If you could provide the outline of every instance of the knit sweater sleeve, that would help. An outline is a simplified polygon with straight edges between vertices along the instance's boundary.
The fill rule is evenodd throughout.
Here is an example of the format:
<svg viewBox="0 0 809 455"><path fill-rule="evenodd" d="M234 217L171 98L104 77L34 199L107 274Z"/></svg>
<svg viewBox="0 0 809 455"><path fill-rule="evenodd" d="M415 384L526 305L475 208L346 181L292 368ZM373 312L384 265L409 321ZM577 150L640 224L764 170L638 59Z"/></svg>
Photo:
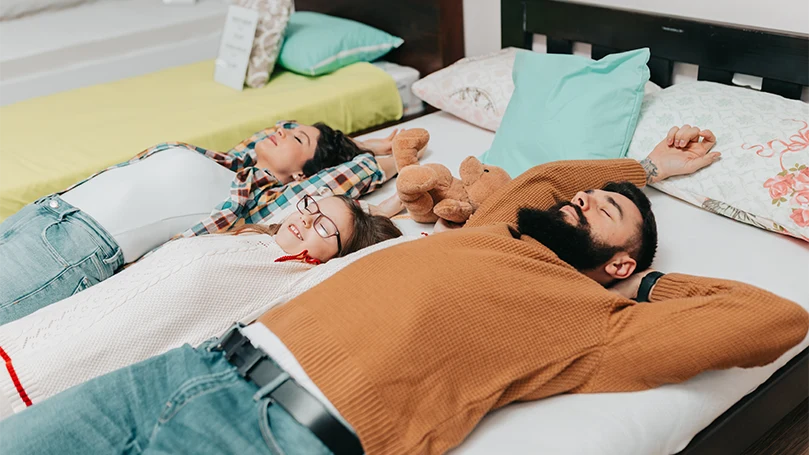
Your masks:
<svg viewBox="0 0 809 455"><path fill-rule="evenodd" d="M617 159L613 160L584 160L558 161L534 167L520 175L487 199L468 220L465 227L474 227L498 223L516 224L518 210L524 207L547 209L560 200L570 200L577 192L590 189L601 188L608 182L628 181L640 187L645 186L645 172L637 161L629 159Z"/></svg>
<svg viewBox="0 0 809 455"><path fill-rule="evenodd" d="M653 289L649 303L641 303L620 310L614 317L599 371L582 392L609 392L647 389L668 383L682 382L704 371L738 367L747 368L766 365L803 340L809 329L809 313L799 305L751 285L727 280L705 278L676 274L668 274L659 280Z"/></svg>

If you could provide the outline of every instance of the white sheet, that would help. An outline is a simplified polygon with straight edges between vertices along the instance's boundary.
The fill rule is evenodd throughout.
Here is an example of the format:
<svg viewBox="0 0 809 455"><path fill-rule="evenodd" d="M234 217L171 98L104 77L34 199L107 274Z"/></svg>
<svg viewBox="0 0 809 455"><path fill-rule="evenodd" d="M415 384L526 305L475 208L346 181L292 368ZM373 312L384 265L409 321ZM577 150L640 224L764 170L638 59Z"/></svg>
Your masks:
<svg viewBox="0 0 809 455"><path fill-rule="evenodd" d="M736 369L704 373L682 384L666 386L644 392L558 396L537 402L512 405L488 415L461 446L452 451L452 455L531 454L593 454L638 455L673 454L683 449L695 435L745 395L753 390L790 359L809 345L809 337L769 366L751 369ZM717 277L743 281L760 287L797 302L809 310L809 243L757 229L699 209L650 188L647 193L652 201L658 224L660 241L658 257L654 265L659 270ZM439 112L399 125L406 128L423 127L432 134L424 162L442 162L456 174L461 160L469 155L479 155L490 147L494 134L466 123L446 113ZM407 220L398 220L397 224L407 233L430 232L430 227ZM367 199L374 204L395 192L395 185L386 185ZM370 134L374 137L388 135L389 129Z"/></svg>

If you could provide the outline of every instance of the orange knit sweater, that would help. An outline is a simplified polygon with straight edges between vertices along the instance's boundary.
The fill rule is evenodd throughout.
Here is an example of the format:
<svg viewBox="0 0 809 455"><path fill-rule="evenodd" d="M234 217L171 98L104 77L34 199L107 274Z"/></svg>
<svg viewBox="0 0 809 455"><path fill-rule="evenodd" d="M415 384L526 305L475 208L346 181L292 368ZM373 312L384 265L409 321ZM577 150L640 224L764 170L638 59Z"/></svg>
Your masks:
<svg viewBox="0 0 809 455"><path fill-rule="evenodd" d="M560 260L555 254L533 239L515 236L507 223L514 223L519 206L548 207L558 199L569 199L579 190L601 187L607 181L627 180L643 186L644 170L632 160L554 163L532 169L493 196L478 211L465 228L388 248L355 262L321 284L260 318L290 349L312 379L353 427L368 454L439 454L459 444L487 412L515 401L535 400L562 393L633 391L688 379L704 370L765 365L802 340L809 325L809 316L800 306L755 287L731 281L669 274L658 281L649 303L637 304L608 291ZM370 279L381 285L358 285Z"/></svg>

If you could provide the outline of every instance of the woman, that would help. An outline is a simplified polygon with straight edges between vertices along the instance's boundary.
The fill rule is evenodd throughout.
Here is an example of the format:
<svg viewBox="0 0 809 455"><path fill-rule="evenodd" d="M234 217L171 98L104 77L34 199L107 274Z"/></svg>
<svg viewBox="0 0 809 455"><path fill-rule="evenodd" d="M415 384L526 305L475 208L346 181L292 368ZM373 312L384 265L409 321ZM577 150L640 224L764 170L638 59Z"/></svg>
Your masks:
<svg viewBox="0 0 809 455"><path fill-rule="evenodd" d="M250 223L263 223L284 207L299 200L303 194L345 194L354 198L373 190L397 171L392 157L375 158L372 154L389 154L395 131L386 138L357 143L322 123L311 126L282 121L274 127L263 130L226 153L212 151L182 143L164 143L145 151L130 161L108 169L60 193L43 198L25 207L0 225L0 325L19 318L107 279L122 268L175 236L191 237L204 234L222 232Z"/></svg>
<svg viewBox="0 0 809 455"><path fill-rule="evenodd" d="M400 232L386 216L366 214L356 202L345 196L328 197L317 201L306 195L296 206L297 210L278 225L265 226L247 225L228 235L215 235L180 239L170 242L142 260L101 284L0 328L0 349L15 372L16 380L0 373L0 419L72 386L190 342L196 344L222 332L235 321L249 322L272 306L286 301L326 278L354 259L350 257L319 266L331 259L347 256L371 245L401 236Z"/></svg>

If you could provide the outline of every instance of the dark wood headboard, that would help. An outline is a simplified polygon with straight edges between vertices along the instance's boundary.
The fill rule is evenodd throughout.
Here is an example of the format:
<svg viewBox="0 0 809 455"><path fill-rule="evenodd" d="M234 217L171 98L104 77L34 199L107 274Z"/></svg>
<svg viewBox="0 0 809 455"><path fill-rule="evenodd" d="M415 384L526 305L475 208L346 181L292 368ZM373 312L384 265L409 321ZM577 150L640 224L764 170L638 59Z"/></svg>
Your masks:
<svg viewBox="0 0 809 455"><path fill-rule="evenodd" d="M404 39L404 44L383 58L389 61L416 68L424 76L453 63L464 56L463 4L463 0L296 0L295 5L297 11L315 11L364 23Z"/></svg>
<svg viewBox="0 0 809 455"><path fill-rule="evenodd" d="M652 81L663 87L671 86L674 61L699 65L698 79L731 84L734 73L763 77L762 90L799 100L803 86L809 86L809 36L783 32L756 30L740 26L705 22L697 20L551 0L501 0L502 45L530 49L534 33L548 36L548 52L571 53L573 41L592 44L592 57L598 59L608 54L648 46L652 56L649 63Z"/></svg>

